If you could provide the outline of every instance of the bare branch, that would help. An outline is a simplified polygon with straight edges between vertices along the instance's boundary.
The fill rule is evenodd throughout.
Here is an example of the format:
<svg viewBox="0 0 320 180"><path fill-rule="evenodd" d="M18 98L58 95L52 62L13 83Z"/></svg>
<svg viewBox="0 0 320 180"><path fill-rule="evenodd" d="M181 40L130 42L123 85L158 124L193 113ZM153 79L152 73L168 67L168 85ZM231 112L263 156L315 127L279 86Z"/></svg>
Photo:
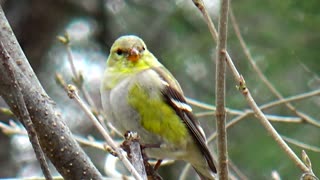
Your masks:
<svg viewBox="0 0 320 180"><path fill-rule="evenodd" d="M281 135L282 138L289 143L304 149L312 151L319 153L320 151L320 147L313 146L299 141L285 136Z"/></svg>
<svg viewBox="0 0 320 180"><path fill-rule="evenodd" d="M233 62L228 52L226 52L226 56L227 64L231 71L235 79L239 86L239 89L242 94L245 98L247 102L254 112L256 116L260 121L261 123L273 138L295 164L304 172L309 172L309 170L305 165L292 150L284 141L277 132L271 124L263 113L259 108L251 95L251 94L245 83L244 78L240 75ZM210 23L206 21L208 25L209 27ZM214 29L214 27L210 27L212 28Z"/></svg>
<svg viewBox="0 0 320 180"><path fill-rule="evenodd" d="M228 165L229 164L231 170L235 171L233 172L240 178L235 178L238 180L248 180L249 178L242 172L241 171L233 162L229 159Z"/></svg>
<svg viewBox="0 0 320 180"><path fill-rule="evenodd" d="M215 40L213 41L217 41L218 39L218 32L217 32L213 22L212 21L207 10L206 10L205 6L203 2L203 0L193 0L193 2L195 5L200 11L205 19L206 23L207 21L208 28L211 34L213 39Z"/></svg>
<svg viewBox="0 0 320 180"><path fill-rule="evenodd" d="M189 163L185 165L181 173L180 172L179 180L186 180L187 178L188 171L192 168L191 164Z"/></svg>
<svg viewBox="0 0 320 180"><path fill-rule="evenodd" d="M240 115L233 119L229 122L227 123L226 128L229 128L234 125L241 120L245 118L244 117L248 116L249 112L245 113L241 115ZM212 141L213 139L217 137L218 133L217 131L213 133L209 136L208 141L208 143Z"/></svg>
<svg viewBox="0 0 320 180"><path fill-rule="evenodd" d="M66 31L64 35L65 36L58 36L57 38L66 48L68 60L71 68L71 71L73 75L73 81L75 84L81 91L85 100L93 109L97 109L96 105L95 104L87 90L84 86L84 78L82 73L78 71L75 65L74 58L71 47L70 40L71 42L69 34Z"/></svg>
<svg viewBox="0 0 320 180"><path fill-rule="evenodd" d="M304 172L308 171L307 167L303 164L303 163L298 157L292 150L284 141L277 132L268 120L263 113L259 108L255 102L248 88L245 88L240 90L244 96L250 106L253 110L255 114L262 124L264 126L274 139L279 145L300 169ZM230 63L232 63L231 59L227 61ZM240 83L241 85L241 80Z"/></svg>
<svg viewBox="0 0 320 180"><path fill-rule="evenodd" d="M296 101L308 98L319 95L320 94L320 90L316 90L300 94L285 98L281 100L278 100L271 102L265 104L258 107L262 110L265 110L278 105L288 102ZM304 119L293 117L287 117L272 115L266 115L267 118L271 121L277 122L292 123L300 123L307 122L302 120ZM199 107L212 110L212 111L196 113L197 117L207 116L211 116L215 114L214 110L216 109L214 106L196 101L188 98L188 102ZM235 122L234 123L232 119L227 125L227 129L228 128L235 123L239 121L249 115L253 114L253 111L248 109L243 111L236 110L230 109L227 108L227 113L242 116L241 119L240 119ZM320 127L320 123L317 121L309 122L308 120L307 123L311 124L317 127Z"/></svg>
<svg viewBox="0 0 320 180"><path fill-rule="evenodd" d="M118 147L117 146L113 140L109 135L104 128L100 123L98 119L94 116L87 105L82 101L77 92L77 91L76 87L72 85L68 85L68 94L70 98L75 100L78 104L84 111L88 116L98 130L104 138L106 141L117 154L117 155L121 161L122 161L125 166L130 172L137 180L143 180L139 173L136 170L129 161L123 154L123 150Z"/></svg>
<svg viewBox="0 0 320 180"><path fill-rule="evenodd" d="M218 173L219 175L219 179L224 180L228 180L228 162L227 139L226 116L225 104L226 68L225 60L226 58L227 34L228 14L229 4L229 0L221 0L220 9L219 23L218 28L218 36L216 64L216 120L218 137L218 159L219 169Z"/></svg>
<svg viewBox="0 0 320 180"><path fill-rule="evenodd" d="M13 99L16 103L16 108L19 115L20 120L26 129L31 143L37 159L39 162L43 173L46 179L51 180L52 180L52 176L51 174L47 163L43 152L39 143L39 142L36 131L35 132L34 126L30 118L30 116L27 110L23 95L22 96L20 85L16 82L18 82L12 69L11 64L10 65L9 61L13 61L3 45L2 41L1 43L0 41L0 49L2 49L1 54L0 52L0 57L3 61L3 65L5 68L8 77L13 80L13 82L10 87L12 92L14 90L12 89L17 89L17 93L12 96Z"/></svg>
<svg viewBox="0 0 320 180"><path fill-rule="evenodd" d="M262 81L267 87L278 99L283 100L284 98L281 94L272 84L268 79L263 73L259 67L258 67L253 59L249 50L242 36L238 25L235 17L231 8L230 13L230 17L232 25L236 35L239 40L240 44L247 59L253 68L254 70ZM289 102L284 102L287 107L297 116L301 118L305 121L309 123L318 127L320 127L318 122L314 119L308 115L300 111L299 111L288 101Z"/></svg>
<svg viewBox="0 0 320 180"><path fill-rule="evenodd" d="M221 7L219 21L219 34L218 34L210 17L208 13L202 0L193 0L193 2L198 9L199 9L206 21L210 32L214 40L218 41L217 46L217 53L216 76L216 106L217 104L216 111L216 117L218 137L218 145L219 161L218 159L219 167L219 178L225 180L223 179L228 179L227 146L226 119L225 100L225 74L226 70L225 65L226 47L227 33L227 22L228 16L229 0L221 0Z"/></svg>
<svg viewBox="0 0 320 180"><path fill-rule="evenodd" d="M207 116L211 116L215 114L215 110L216 110L215 106L201 102L188 98L187 99L188 103L198 107L210 110L212 110L212 111L196 113L197 117ZM283 116L270 114L266 114L266 116L270 121L281 122L300 123L304 121L301 118L297 117L287 116ZM239 116L242 115L248 111L250 111L253 115L253 111L251 109L247 109L243 110L244 111L228 108L226 108L226 112L231 115L235 115Z"/></svg>
<svg viewBox="0 0 320 180"><path fill-rule="evenodd" d="M133 166L141 176L144 180L147 180L147 174L146 169L144 163L143 154L142 154L140 142L139 143L140 138L136 132L127 131L125 135L125 140L122 144L121 147L126 151L131 162Z"/></svg>
<svg viewBox="0 0 320 180"><path fill-rule="evenodd" d="M3 63L0 63L0 94L7 103L13 112L20 120L24 118L16 107L18 103L14 97L20 92L23 96L23 99L30 117L33 124L43 151L59 172L65 179L102 179L102 177L90 160L73 138L70 131L61 118L55 107L53 102L44 91L21 49L1 8L0 9L0 42L3 44L1 52L7 51L11 59L6 63L10 64L12 73L15 75L16 79L13 79L6 75L7 70ZM20 88L11 88L15 83L19 84Z"/></svg>

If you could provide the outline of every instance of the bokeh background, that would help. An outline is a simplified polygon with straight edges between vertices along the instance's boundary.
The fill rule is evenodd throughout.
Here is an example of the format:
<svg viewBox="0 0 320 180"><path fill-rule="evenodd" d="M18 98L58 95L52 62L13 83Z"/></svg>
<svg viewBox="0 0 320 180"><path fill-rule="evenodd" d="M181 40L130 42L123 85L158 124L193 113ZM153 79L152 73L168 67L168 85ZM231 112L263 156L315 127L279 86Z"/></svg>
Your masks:
<svg viewBox="0 0 320 180"><path fill-rule="evenodd" d="M61 73L68 83L72 83L72 74L67 59L66 48L57 41L56 36L68 32L71 38L71 45L77 69L84 73L86 86L98 107L100 107L99 86L109 49L115 39L123 34L135 34L144 39L150 51L175 75L188 97L210 104L215 103L215 45L201 15L190 0L164 0L160 1L140 0L123 1L118 0L4 0L0 3L29 61L45 89L57 104L68 125L75 134L83 136L92 135L99 141L100 136L76 105L56 83L54 77L55 73ZM241 0L243 1L231 1L231 5L243 36L256 63L280 93L286 97L315 90L320 88L320 65L319 61L320 39L320 0L301 1L297 0L263 1ZM250 179L271 179L271 171L277 171L283 179L299 179L301 172L268 134L256 118L250 116L228 130L228 144L230 160ZM0 171L0 178L40 176L40 171L27 137L20 135L8 135L0 133ZM270 92L258 77L249 64L234 33L233 27L229 24L228 43L228 50L238 69L243 76L255 99L259 105L276 100L275 96ZM320 129L307 123L294 124L290 123L272 123L281 134L311 145L320 146ZM243 111L249 107L236 88L236 84L230 72L227 70L227 107ZM293 103L298 109L320 122L320 98L317 96ZM160 169L160 173L166 179L177 179L185 163L178 162ZM102 173L104 173L105 153L90 147L85 147L86 151ZM215 131L215 121L213 116L199 118L208 136ZM207 0L206 5L216 25L219 12L218 0ZM278 106L267 111L268 114L291 117L295 115L284 106ZM319 152L307 151L316 175L320 175ZM5 123L15 119L0 115L1 121ZM302 148L290 145L300 157ZM210 144L211 150L216 151L216 141ZM194 112L203 112L203 109L195 107ZM6 105L1 99L1 107ZM230 115L226 118L230 120L234 117ZM192 180L196 176L190 176Z"/></svg>

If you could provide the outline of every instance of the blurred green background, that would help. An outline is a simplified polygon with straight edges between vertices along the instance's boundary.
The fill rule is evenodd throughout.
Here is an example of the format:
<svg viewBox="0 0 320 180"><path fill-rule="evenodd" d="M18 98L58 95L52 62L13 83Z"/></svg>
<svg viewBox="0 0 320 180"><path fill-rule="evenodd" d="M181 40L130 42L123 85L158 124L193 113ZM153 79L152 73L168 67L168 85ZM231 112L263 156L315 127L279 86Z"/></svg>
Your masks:
<svg viewBox="0 0 320 180"><path fill-rule="evenodd" d="M66 30L70 34L76 65L85 75L86 86L100 108L99 88L100 80L111 45L116 38L125 34L134 34L143 38L149 49L177 78L188 97L211 104L215 103L215 51L216 43L212 40L206 24L191 0L165 0L161 1L139 0L124 1L116 0L46 0L11 0L0 2L13 29L33 68L44 87L61 109L62 114L74 133L85 136L91 134L100 138L91 125L62 89L56 85L54 78L56 72L62 73L68 82L71 83L71 70L66 58L66 50L56 39L56 35L63 35ZM320 89L320 65L319 61L320 39L320 0L301 1L297 0L263 1L241 0L243 1L231 1L232 9L240 27L241 32L256 63L278 91L285 97ZM230 160L250 179L271 179L271 171L277 171L282 179L299 179L301 172L273 140L254 116L249 116L228 130L228 147ZM0 177L7 177L41 175L31 149L26 145L27 139L22 140L15 136L7 136L0 132L0 146L5 148L0 148L0 166L6 167L6 171L0 171ZM229 22L228 50L239 71L243 76L256 102L260 105L277 99L261 81L248 62L235 35L232 27ZM294 124L290 123L272 123L280 134L319 147L320 139L320 129L307 123ZM236 88L236 83L229 70L227 72L227 107L242 111L249 108L246 102ZM318 96L293 103L295 107L320 122L320 97ZM177 179L185 164L181 161L172 165L161 168L160 172L165 179ZM85 149L103 174L104 153L92 148ZM199 118L208 136L215 131L215 121L213 116ZM294 117L295 115L282 104L264 112L269 114ZM217 27L219 0L208 1L205 3ZM316 175L320 175L319 153L306 150L313 164L313 169ZM302 148L290 145L300 157ZM7 123L9 118L1 116L1 121ZM205 110L195 107L194 112L201 112ZM216 152L216 141L210 145ZM228 114L227 121L234 117Z"/></svg>

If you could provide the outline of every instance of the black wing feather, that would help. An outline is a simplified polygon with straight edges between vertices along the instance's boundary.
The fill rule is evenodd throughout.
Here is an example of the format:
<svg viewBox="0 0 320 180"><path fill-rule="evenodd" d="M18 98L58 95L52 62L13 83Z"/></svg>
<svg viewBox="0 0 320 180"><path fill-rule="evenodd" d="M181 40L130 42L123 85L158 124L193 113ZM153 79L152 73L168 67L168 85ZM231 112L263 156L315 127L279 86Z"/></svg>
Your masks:
<svg viewBox="0 0 320 180"><path fill-rule="evenodd" d="M182 103L187 104L186 100L182 94L176 89L172 86L170 85L172 81L173 80L168 79L166 75L160 69L154 68L154 69L167 84L163 90L162 88L162 94L165 101L168 104L174 109L176 113L183 121L186 125L187 127L201 151L207 161L208 164L211 170L215 173L217 172L216 168L214 164L213 159L209 150L206 143L206 139L204 135L199 128L199 123L191 111L178 107L174 101L177 101Z"/></svg>
<svg viewBox="0 0 320 180"><path fill-rule="evenodd" d="M192 112L182 109L176 106L176 104L171 100L173 99L179 101L183 103L186 103L186 101L180 93L174 89L169 86L167 86L163 91L162 93L164 97L166 103L173 107L178 116L181 118L188 128L199 147L201 152L202 152L211 170L215 173L217 172L210 152L206 144L206 142L205 138L198 127L199 124L196 119Z"/></svg>

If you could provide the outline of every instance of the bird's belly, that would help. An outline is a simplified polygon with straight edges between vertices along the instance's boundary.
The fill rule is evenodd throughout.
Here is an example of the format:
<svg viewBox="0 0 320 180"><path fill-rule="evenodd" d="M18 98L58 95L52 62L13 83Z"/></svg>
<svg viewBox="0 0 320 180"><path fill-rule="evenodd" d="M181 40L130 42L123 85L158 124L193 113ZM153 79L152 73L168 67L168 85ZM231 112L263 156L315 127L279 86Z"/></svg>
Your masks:
<svg viewBox="0 0 320 180"><path fill-rule="evenodd" d="M136 110L129 105L127 99L128 93L128 89L130 85L129 80L121 83L110 92L110 101L111 107L110 111L112 111L114 116L111 121L112 125L123 134L128 131L137 132L141 140L141 144L149 145L154 146L158 146L161 148L147 148L146 150L148 157L152 158L165 159L182 159L183 156L185 156L187 149L187 144L177 144L169 142L165 139L160 136L150 132L143 128L140 121L140 117ZM155 108L153 107L146 107L149 108Z"/></svg>
<svg viewBox="0 0 320 180"><path fill-rule="evenodd" d="M110 102L111 106L109 111L112 112L114 117L111 119L111 123L123 134L128 131L132 131L137 132L139 136L140 136L144 143L159 143L162 141L160 137L151 133L143 128L140 122L140 117L136 110L129 105L127 100L128 96L128 89L131 83L129 78L121 83L110 92Z"/></svg>

